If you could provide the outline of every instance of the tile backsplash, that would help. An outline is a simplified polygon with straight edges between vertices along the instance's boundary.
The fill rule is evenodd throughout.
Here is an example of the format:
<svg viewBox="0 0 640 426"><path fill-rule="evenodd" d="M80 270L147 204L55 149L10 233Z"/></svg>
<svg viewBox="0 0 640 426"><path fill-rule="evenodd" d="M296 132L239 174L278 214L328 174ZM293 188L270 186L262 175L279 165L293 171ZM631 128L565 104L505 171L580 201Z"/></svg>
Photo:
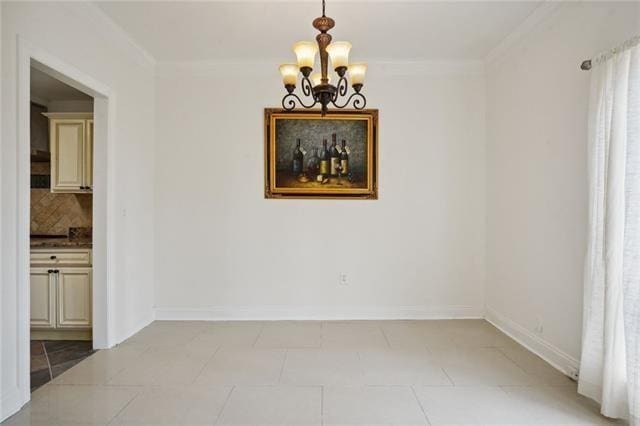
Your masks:
<svg viewBox="0 0 640 426"><path fill-rule="evenodd" d="M54 235L70 235L70 228L92 228L92 194L80 194L52 193L49 188L35 188L31 187L31 197L30 230L31 234ZM50 162L37 162L31 161L31 175L50 176Z"/></svg>
<svg viewBox="0 0 640 426"><path fill-rule="evenodd" d="M69 227L87 228L92 227L92 194L75 194L51 193L49 189L39 189L31 188L31 215L30 230L31 234L58 235L69 235Z"/></svg>

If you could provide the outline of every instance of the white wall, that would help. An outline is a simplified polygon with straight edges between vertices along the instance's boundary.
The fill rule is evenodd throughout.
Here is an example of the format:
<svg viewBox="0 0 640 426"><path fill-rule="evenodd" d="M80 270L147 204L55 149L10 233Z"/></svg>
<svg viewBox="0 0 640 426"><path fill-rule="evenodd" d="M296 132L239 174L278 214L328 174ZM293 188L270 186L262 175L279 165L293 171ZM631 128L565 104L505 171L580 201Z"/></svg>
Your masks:
<svg viewBox="0 0 640 426"><path fill-rule="evenodd" d="M154 173L154 64L148 60L89 3L46 3L2 2L2 102L1 143L2 160L0 167L2 213L0 230L2 255L0 259L1 306L2 312L1 343L0 420L17 409L29 392L29 388L20 389L17 353L18 341L16 318L17 292L16 248L17 234L17 170L16 88L18 83L16 46L18 36L109 87L115 96L115 133L111 150L113 176L108 180L113 189L113 198L109 200L111 233L113 237L113 262L116 266L112 281L112 340L120 341L153 318L154 220L153 197Z"/></svg>
<svg viewBox="0 0 640 426"><path fill-rule="evenodd" d="M600 51L612 48L639 31L638 21L639 3L599 3L577 2L564 4L511 49L488 65L487 150L488 223L487 302L489 316L537 345L561 367L576 366L580 353L582 313L582 281L586 239L587 197L586 143L589 73L579 69L580 63ZM534 332L539 321L543 327L542 332Z"/></svg>
<svg viewBox="0 0 640 426"><path fill-rule="evenodd" d="M370 107L380 109L380 199L376 201L265 200L263 193L263 107L278 107L283 93L276 64L158 64L157 91L156 279L157 318L330 318L462 316L479 316L483 313L485 214L484 74L479 64L371 64L366 92ZM348 273L349 286L338 286L339 272ZM399 75L409 69L413 75Z"/></svg>

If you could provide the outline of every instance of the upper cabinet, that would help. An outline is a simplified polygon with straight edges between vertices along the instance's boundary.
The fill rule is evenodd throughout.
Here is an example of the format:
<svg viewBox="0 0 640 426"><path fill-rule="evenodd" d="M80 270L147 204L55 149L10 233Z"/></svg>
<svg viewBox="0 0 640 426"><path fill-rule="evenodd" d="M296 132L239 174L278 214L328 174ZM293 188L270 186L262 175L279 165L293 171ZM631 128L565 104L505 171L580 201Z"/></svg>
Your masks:
<svg viewBox="0 0 640 426"><path fill-rule="evenodd" d="M93 155L93 115L89 113L45 113L49 120L50 143L51 157L51 192L77 193L92 193Z"/></svg>

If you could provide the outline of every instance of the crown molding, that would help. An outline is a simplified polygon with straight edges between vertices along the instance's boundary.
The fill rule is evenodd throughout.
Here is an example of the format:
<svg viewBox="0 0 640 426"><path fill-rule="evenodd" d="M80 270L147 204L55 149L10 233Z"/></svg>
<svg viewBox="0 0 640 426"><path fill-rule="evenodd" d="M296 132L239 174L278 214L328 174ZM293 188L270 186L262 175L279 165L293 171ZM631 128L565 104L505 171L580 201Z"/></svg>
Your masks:
<svg viewBox="0 0 640 426"><path fill-rule="evenodd" d="M487 54L484 61L486 67L500 60L506 55L515 47L525 40L540 24L548 19L562 6L561 2L551 1L547 0L537 7L522 23Z"/></svg>
<svg viewBox="0 0 640 426"><path fill-rule="evenodd" d="M83 10L90 19L96 24L95 27L109 31L108 35L110 40L116 34L115 40L128 50L136 59L140 64L150 67L155 67L157 61L153 55L140 45L121 27L116 23L97 5L92 2L81 1L81 2L60 3L72 13L78 13L79 10ZM87 16L82 17L87 19Z"/></svg>

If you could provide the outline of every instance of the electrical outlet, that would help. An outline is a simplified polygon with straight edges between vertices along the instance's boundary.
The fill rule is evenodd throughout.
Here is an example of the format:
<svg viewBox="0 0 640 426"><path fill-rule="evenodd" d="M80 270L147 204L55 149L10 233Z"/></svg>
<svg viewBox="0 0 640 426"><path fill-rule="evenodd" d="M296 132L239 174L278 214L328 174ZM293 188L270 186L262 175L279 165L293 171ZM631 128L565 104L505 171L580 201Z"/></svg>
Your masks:
<svg viewBox="0 0 640 426"><path fill-rule="evenodd" d="M543 321L538 317L536 319L536 324L534 330L536 333L541 334L543 333L544 329Z"/></svg>
<svg viewBox="0 0 640 426"><path fill-rule="evenodd" d="M347 273L340 273L339 278L339 284L342 285L348 285Z"/></svg>

